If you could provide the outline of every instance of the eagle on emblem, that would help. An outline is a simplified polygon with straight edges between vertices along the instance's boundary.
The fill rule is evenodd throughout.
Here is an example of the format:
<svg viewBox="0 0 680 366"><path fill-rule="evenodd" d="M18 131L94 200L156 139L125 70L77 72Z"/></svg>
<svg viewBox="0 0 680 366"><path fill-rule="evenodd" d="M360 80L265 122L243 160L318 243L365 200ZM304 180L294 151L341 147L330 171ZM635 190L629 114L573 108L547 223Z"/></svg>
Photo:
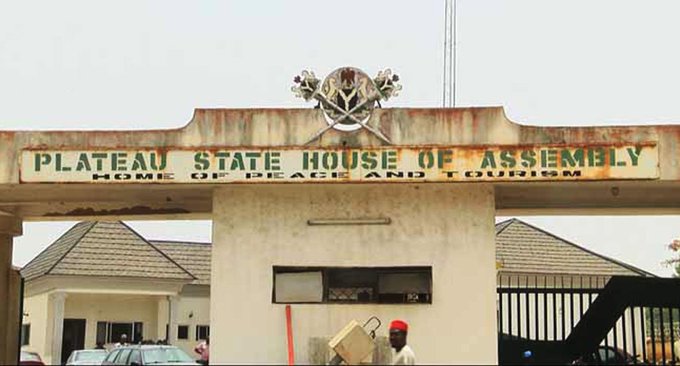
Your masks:
<svg viewBox="0 0 680 366"><path fill-rule="evenodd" d="M343 131L352 131L364 128L374 133L383 140L389 142L383 134L366 124L374 108L381 107L380 101L396 96L401 89L401 85L397 84L399 77L388 69L379 72L377 76L372 79L362 71L353 67L342 67L332 72L322 82L310 71L304 71L293 79L295 84L291 89L296 95L308 101L315 98L319 103L319 107L324 111L330 126L320 132L322 133L331 128ZM321 134L317 134L316 139Z"/></svg>

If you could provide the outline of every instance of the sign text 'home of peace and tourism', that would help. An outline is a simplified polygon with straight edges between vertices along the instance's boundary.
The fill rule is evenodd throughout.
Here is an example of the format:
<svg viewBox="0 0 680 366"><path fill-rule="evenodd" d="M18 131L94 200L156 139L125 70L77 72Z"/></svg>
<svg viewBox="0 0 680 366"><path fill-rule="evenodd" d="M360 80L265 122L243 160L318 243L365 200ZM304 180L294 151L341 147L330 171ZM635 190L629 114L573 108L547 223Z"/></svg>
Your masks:
<svg viewBox="0 0 680 366"><path fill-rule="evenodd" d="M463 182L488 181L561 181L624 179L655 179L659 177L658 147L653 144L604 146L453 147L403 147L324 149L314 148L246 148L174 149L66 150L22 150L20 179L22 183L205 183L384 182Z"/></svg>

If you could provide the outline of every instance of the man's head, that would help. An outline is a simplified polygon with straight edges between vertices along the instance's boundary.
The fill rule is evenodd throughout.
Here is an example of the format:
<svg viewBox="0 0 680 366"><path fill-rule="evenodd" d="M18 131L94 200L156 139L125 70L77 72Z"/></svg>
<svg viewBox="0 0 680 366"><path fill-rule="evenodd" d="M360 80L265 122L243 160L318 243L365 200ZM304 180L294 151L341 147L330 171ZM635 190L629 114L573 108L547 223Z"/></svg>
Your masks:
<svg viewBox="0 0 680 366"><path fill-rule="evenodd" d="M120 342L122 343L126 343L128 339L128 338L126 334L122 334L120 338Z"/></svg>
<svg viewBox="0 0 680 366"><path fill-rule="evenodd" d="M389 330L389 337L390 343L392 347L399 351L406 345L406 341L408 330L408 325L406 322L399 320L393 320L390 325Z"/></svg>

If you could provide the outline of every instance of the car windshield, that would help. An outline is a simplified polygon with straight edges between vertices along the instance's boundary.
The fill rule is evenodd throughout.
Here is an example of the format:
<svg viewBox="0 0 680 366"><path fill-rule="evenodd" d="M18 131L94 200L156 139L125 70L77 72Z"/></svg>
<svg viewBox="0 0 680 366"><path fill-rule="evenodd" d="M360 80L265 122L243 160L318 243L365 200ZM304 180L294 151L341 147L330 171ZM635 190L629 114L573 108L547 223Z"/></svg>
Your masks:
<svg viewBox="0 0 680 366"><path fill-rule="evenodd" d="M143 352L144 364L155 364L174 363L178 363L193 362L194 360L188 355L183 351L178 348L174 347L162 347L164 348L143 349L142 352Z"/></svg>
<svg viewBox="0 0 680 366"><path fill-rule="evenodd" d="M21 352L20 356L20 360L23 361L40 361L40 357L37 354L29 352Z"/></svg>
<svg viewBox="0 0 680 366"><path fill-rule="evenodd" d="M76 353L75 356L75 361L102 361L106 358L107 352L104 350L94 350L92 351L81 351Z"/></svg>

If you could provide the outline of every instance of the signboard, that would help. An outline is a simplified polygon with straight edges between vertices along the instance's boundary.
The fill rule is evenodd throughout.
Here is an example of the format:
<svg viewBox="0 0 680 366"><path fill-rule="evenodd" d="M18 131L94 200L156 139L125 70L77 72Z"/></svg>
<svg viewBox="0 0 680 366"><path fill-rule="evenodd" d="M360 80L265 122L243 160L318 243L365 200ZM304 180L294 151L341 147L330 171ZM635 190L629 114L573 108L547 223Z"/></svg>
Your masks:
<svg viewBox="0 0 680 366"><path fill-rule="evenodd" d="M520 146L470 147L394 147L329 149L297 147L293 148L226 148L184 149L46 150L23 150L20 159L20 182L26 183L213 183L370 182L481 182L613 180L624 179L655 179L659 177L658 147L654 144L619 144L615 146Z"/></svg>

